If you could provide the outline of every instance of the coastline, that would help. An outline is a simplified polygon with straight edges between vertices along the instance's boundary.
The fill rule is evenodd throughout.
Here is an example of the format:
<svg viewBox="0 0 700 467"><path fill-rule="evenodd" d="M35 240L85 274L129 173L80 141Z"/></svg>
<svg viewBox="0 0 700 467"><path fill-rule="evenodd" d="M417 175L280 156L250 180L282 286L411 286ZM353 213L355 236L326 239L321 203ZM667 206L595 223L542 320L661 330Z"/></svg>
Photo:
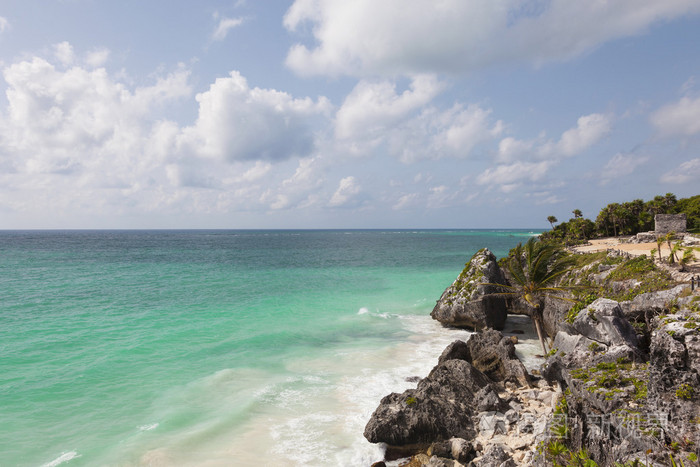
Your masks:
<svg viewBox="0 0 700 467"><path fill-rule="evenodd" d="M365 437L372 442L382 441L387 445L386 458L372 466L474 466L577 465L603 465L654 458L652 465L662 465L670 459L697 460L700 434L693 426L693 414L700 415L694 389L699 382L700 354L700 290L691 288L690 275L647 259L641 263L635 259L657 247L656 243L635 244L618 239L602 239L574 249L577 253L608 252L606 256L588 255L560 280L599 284L601 293L622 297L618 302L602 296L570 313L571 306L554 308L545 319L553 352L527 360L534 349L542 350L533 334L519 336L512 331L528 321L529 317L508 314L502 332L485 327L472 334L467 341L456 341L445 348L430 374L419 381L417 388L384 397L365 427ZM479 251L441 298L432 315L444 324L463 322L501 322L495 317L483 319L474 315L490 292L480 299L474 283L500 283L486 254ZM649 428L649 415L663 414L676 424ZM632 428L618 409L643 415ZM602 415L609 431L593 429ZM527 373L529 382L514 379L520 370ZM483 313L495 313L492 306L483 306ZM524 433L525 420L535 421ZM671 372L676 375L670 380L663 379ZM494 355L483 361L483 352ZM626 433L625 444L618 437ZM684 442L669 442L680 437ZM449 308L458 310L450 316Z"/></svg>

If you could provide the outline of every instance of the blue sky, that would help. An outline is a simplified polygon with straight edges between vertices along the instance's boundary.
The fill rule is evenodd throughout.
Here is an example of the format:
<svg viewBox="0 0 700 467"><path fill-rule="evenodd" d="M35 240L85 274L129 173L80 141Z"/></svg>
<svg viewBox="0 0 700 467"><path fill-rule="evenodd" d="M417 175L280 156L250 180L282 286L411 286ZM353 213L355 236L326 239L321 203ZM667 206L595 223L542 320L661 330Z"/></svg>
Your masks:
<svg viewBox="0 0 700 467"><path fill-rule="evenodd" d="M4 0L0 12L0 228L546 228L548 214L566 221L574 208L593 218L605 204L672 192L683 198L700 192L700 0L625 0L590 2L562 0L400 0L192 1Z"/></svg>

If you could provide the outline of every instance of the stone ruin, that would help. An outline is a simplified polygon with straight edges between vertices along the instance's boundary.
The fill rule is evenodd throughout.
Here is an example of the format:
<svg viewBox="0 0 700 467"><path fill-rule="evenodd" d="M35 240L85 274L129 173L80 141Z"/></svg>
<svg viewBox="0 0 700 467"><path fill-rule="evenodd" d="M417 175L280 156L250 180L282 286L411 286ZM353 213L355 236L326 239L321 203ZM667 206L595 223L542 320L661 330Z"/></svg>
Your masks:
<svg viewBox="0 0 700 467"><path fill-rule="evenodd" d="M681 233L685 233L687 230L687 221L686 214L682 213L683 214L659 214L655 215L655 229L654 233L657 235L664 235L670 232Z"/></svg>

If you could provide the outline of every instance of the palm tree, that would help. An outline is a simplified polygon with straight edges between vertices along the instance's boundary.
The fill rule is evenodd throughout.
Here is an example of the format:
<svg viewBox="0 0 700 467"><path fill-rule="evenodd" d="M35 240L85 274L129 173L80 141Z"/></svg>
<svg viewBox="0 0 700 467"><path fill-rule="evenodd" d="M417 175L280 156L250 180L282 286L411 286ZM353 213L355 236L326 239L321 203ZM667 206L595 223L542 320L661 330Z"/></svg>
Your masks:
<svg viewBox="0 0 700 467"><path fill-rule="evenodd" d="M660 235L659 234L656 238L656 241L658 249L658 255L660 263L662 261L661 250L661 249L663 245L664 237Z"/></svg>
<svg viewBox="0 0 700 467"><path fill-rule="evenodd" d="M552 229L554 229L554 223L558 222L558 220L555 216L551 215L547 217L547 220L550 224Z"/></svg>
<svg viewBox="0 0 700 467"><path fill-rule="evenodd" d="M667 234L664 238L669 248L669 264L674 264L675 254L675 252L672 245L672 240L675 236L675 232L672 231L668 233Z"/></svg>
<svg viewBox="0 0 700 467"><path fill-rule="evenodd" d="M680 270L681 272L685 272L686 270L686 266L691 262L694 260L694 252L692 248L686 248L688 249L683 249L683 254L679 261Z"/></svg>
<svg viewBox="0 0 700 467"><path fill-rule="evenodd" d="M543 315L546 296L571 301L575 301L558 295L562 292L573 289L573 287L564 287L555 285L556 280L571 270L572 258L567 256L563 250L554 244L541 242L532 237L524 245L520 244L515 248L506 264L512 279L512 285L491 284L507 290L496 294L522 299L527 306L527 313L534 322L543 351L546 356L547 350L543 332Z"/></svg>

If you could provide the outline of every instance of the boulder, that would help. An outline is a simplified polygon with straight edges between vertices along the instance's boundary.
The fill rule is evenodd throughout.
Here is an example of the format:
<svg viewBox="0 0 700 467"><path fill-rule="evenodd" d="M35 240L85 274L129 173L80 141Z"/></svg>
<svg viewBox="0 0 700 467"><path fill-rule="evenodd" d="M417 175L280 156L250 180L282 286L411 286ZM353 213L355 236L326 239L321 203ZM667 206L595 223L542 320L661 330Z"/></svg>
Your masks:
<svg viewBox="0 0 700 467"><path fill-rule="evenodd" d="M473 445L465 439L459 438L451 438L451 439L434 443L433 443L426 453L430 456L436 456L445 459L453 459L463 464L467 463L475 457L475 451Z"/></svg>
<svg viewBox="0 0 700 467"><path fill-rule="evenodd" d="M542 376L549 382L560 382L566 380L565 374L567 369L583 368L590 367L602 362L613 363L620 360L641 362L646 360L646 355L640 347L635 330L625 317L618 302L607 299L598 299L586 308L581 310L572 324L564 323L560 326L565 330L557 333L553 345L556 350L555 354L544 363L541 370Z"/></svg>
<svg viewBox="0 0 700 467"><path fill-rule="evenodd" d="M468 361L493 381L499 383L511 382L519 386L530 386L530 376L525 367L515 354L515 346L511 339L503 336L500 332L493 329L487 329L481 332L473 334L466 343L469 356Z"/></svg>
<svg viewBox="0 0 700 467"><path fill-rule="evenodd" d="M574 331L568 334L579 334L593 341L606 346L627 346L631 348L637 348L638 344L636 332L630 323L625 317L619 303L613 300L603 298L599 298L587 307L579 312L574 321L569 328Z"/></svg>
<svg viewBox="0 0 700 467"><path fill-rule="evenodd" d="M504 451L503 447L496 445L489 448L481 458L478 465L500 467L515 467L515 463L512 459L510 455Z"/></svg>
<svg viewBox="0 0 700 467"><path fill-rule="evenodd" d="M689 286L685 285L679 285L671 289L637 295L634 299L620 304L624 314L627 318L642 321L648 316L656 315L667 312L672 302L678 299L681 294Z"/></svg>
<svg viewBox="0 0 700 467"><path fill-rule="evenodd" d="M505 278L496 261L496 257L487 248L478 251L465 266L464 270L453 283L445 290L431 313L432 318L448 326L477 330L488 328L503 329L507 315L505 297L492 294L504 291L498 287L490 284L505 284Z"/></svg>
<svg viewBox="0 0 700 467"><path fill-rule="evenodd" d="M410 389L401 394L393 393L383 398L367 424L364 433L365 438L373 443L384 443L388 445L387 453L403 451L407 455L427 448L432 443L454 437L471 439L475 436L474 420L476 399L475 395L483 388L491 384L490 380L482 373L465 360L451 359L438 364L418 385L417 389Z"/></svg>

